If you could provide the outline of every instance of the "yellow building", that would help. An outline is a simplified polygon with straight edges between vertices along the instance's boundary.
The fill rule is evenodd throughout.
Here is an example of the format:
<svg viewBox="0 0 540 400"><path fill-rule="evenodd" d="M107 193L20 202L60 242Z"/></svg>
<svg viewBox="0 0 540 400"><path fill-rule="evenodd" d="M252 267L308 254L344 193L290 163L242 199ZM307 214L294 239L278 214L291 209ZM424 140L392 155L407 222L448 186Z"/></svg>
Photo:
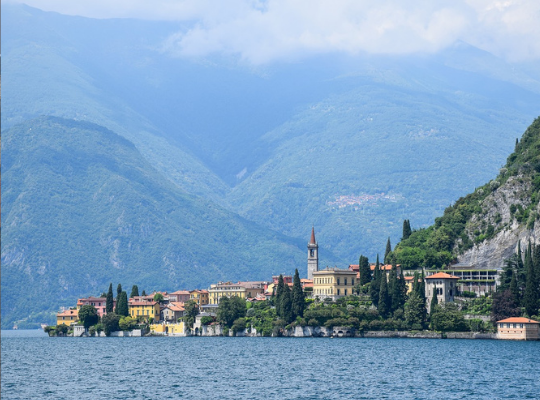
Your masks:
<svg viewBox="0 0 540 400"><path fill-rule="evenodd" d="M219 300L223 297L229 297L236 296L244 299L255 298L259 294L264 293L264 289L266 282L240 282L236 283L228 282L220 282L220 283L212 285L208 291L209 295L209 304L219 304Z"/></svg>
<svg viewBox="0 0 540 400"><path fill-rule="evenodd" d="M57 313L57 325L65 324L65 325L69 326L77 322L78 320L78 310L69 309L61 312Z"/></svg>
<svg viewBox="0 0 540 400"><path fill-rule="evenodd" d="M341 297L351 295L353 294L353 289L356 282L357 272L348 269L328 268L323 270L313 272L313 297L318 297L321 299L328 298L335 300Z"/></svg>
<svg viewBox="0 0 540 400"><path fill-rule="evenodd" d="M190 291L190 300L195 301L200 310L201 306L209 304L209 292L205 290L194 290Z"/></svg>
<svg viewBox="0 0 540 400"><path fill-rule="evenodd" d="M160 306L158 302L152 301L140 301L130 300L129 304L129 308L130 316L135 319L142 317L145 319L153 318L156 323L160 320Z"/></svg>

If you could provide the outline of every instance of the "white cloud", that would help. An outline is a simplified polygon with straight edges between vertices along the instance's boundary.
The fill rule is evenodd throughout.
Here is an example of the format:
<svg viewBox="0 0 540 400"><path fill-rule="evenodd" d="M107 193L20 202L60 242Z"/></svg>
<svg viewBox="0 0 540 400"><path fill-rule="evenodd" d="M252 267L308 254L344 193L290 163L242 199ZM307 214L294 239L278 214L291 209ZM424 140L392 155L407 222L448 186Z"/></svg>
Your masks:
<svg viewBox="0 0 540 400"><path fill-rule="evenodd" d="M125 17L160 20L177 20L194 22L192 29L171 36L164 46L167 51L182 57L202 57L212 54L234 55L249 63L262 64L276 60L299 58L307 54L341 52L354 54L359 52L400 54L418 52L436 52L460 39L512 61L540 60L540 0L419 0L413 1L391 0L366 1L358 0L235 0L221 1L199 0L84 0L25 0L29 4L45 10L52 10L67 14L100 18Z"/></svg>

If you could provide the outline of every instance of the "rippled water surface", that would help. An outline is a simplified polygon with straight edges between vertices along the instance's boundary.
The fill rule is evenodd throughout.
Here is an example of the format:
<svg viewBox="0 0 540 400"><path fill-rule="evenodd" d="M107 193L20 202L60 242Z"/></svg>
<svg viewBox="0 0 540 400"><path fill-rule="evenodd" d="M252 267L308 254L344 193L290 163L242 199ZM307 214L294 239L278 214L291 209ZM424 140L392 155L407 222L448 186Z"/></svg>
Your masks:
<svg viewBox="0 0 540 400"><path fill-rule="evenodd" d="M375 399L540 399L540 342L521 342L466 340L386 339L199 338L49 338L35 332L2 332L1 349L1 399L237 399Z"/></svg>

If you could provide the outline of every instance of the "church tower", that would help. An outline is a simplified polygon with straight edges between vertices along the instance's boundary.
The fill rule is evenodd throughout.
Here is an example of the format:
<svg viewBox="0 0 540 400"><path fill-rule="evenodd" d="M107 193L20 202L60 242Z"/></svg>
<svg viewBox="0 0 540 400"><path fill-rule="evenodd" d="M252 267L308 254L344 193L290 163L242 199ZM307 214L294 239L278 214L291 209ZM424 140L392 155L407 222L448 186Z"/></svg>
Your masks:
<svg viewBox="0 0 540 400"><path fill-rule="evenodd" d="M311 237L307 247L308 247L308 271L307 278L311 280L313 279L313 273L318 270L318 245L315 239L314 226L311 233Z"/></svg>

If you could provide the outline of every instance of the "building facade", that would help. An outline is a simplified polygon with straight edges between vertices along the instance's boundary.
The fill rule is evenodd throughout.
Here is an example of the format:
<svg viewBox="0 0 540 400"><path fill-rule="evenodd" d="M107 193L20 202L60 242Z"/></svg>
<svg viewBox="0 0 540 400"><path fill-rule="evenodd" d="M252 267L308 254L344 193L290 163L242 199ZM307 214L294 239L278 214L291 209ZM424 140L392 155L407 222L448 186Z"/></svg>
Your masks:
<svg viewBox="0 0 540 400"><path fill-rule="evenodd" d="M129 304L128 302L130 316L135 319L147 319L153 318L154 322L160 321L161 312L159 303L155 301L138 301L130 299Z"/></svg>
<svg viewBox="0 0 540 400"><path fill-rule="evenodd" d="M356 283L356 272L347 269L327 268L323 270L313 272L313 292L312 296L321 299L329 298L334 301L339 298L345 296L352 295L355 283Z"/></svg>
<svg viewBox="0 0 540 400"><path fill-rule="evenodd" d="M518 317L515 317L497 321L497 336L499 339L522 340L540 340L539 329L539 322L526 318Z"/></svg>
<svg viewBox="0 0 540 400"><path fill-rule="evenodd" d="M426 307L429 314L430 312L431 303L433 296L437 296L437 300L439 304L449 302L453 302L456 294L458 277L442 272L438 272L438 273L425 277L425 287Z"/></svg>
<svg viewBox="0 0 540 400"><path fill-rule="evenodd" d="M69 309L64 311L57 313L57 325L65 324L65 325L69 326L77 322L78 320L78 309Z"/></svg>
<svg viewBox="0 0 540 400"><path fill-rule="evenodd" d="M501 271L494 269L478 269L471 266L457 265L448 270L442 271L458 277L458 291L467 291L476 293L478 297L495 292L500 280L500 275Z"/></svg>
<svg viewBox="0 0 540 400"><path fill-rule="evenodd" d="M78 299L77 304L77 311L84 305L91 305L95 307L100 318L106 314L106 297L90 297L88 298L82 298ZM113 300L113 311L116 306L116 300Z"/></svg>
<svg viewBox="0 0 540 400"><path fill-rule="evenodd" d="M196 302L200 310L202 306L209 304L209 292L206 290L200 290L196 289L189 292L190 294L190 300L191 300Z"/></svg>
<svg viewBox="0 0 540 400"><path fill-rule="evenodd" d="M311 280L314 276L314 272L319 271L318 260L318 245L315 238L314 227L312 227L311 237L309 242L307 246L308 250L307 269L307 278Z"/></svg>

